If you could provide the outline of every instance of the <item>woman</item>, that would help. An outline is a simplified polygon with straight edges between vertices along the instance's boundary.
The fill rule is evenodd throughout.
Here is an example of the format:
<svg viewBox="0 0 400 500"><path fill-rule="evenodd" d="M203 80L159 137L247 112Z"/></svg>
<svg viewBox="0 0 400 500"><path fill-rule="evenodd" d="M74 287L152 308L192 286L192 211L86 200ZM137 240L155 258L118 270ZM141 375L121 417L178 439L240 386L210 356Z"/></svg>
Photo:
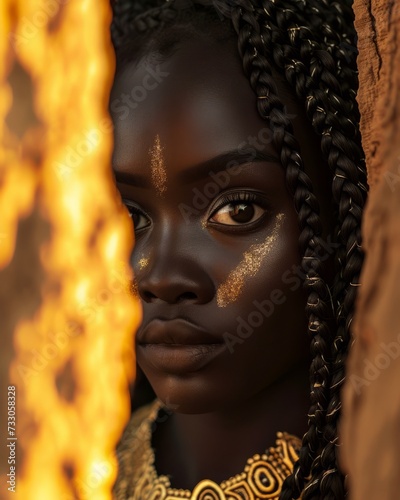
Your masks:
<svg viewBox="0 0 400 500"><path fill-rule="evenodd" d="M266 498L341 499L345 497L344 478L337 461L340 390L344 376L344 363L350 340L349 330L362 259L360 224L367 188L358 124L354 38L351 11L347 4L318 0L241 0L237 1L177 0L168 2L116 3L113 31L117 55L117 70L110 105L115 125L114 171L120 193L135 223L136 241L132 262L136 278L135 288L143 303L143 322L137 334L137 361L158 396L156 402L135 412L119 446L120 473L115 488L116 499L245 499Z"/></svg>

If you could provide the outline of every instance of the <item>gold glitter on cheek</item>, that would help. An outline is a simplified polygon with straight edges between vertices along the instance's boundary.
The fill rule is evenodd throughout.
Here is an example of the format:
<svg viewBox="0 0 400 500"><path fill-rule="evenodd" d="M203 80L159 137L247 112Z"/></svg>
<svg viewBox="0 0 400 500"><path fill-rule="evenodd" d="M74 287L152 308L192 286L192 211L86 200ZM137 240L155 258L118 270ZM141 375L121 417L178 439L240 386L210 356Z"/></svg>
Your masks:
<svg viewBox="0 0 400 500"><path fill-rule="evenodd" d="M239 297L243 290L247 278L254 277L260 269L264 260L273 247L284 219L284 214L278 214L276 218L276 222L272 232L263 243L255 244L251 246L249 250L244 253L242 261L228 276L225 282L221 284L217 291L217 303L219 307L224 307L233 302Z"/></svg>
<svg viewBox="0 0 400 500"><path fill-rule="evenodd" d="M145 269L148 265L149 263L149 259L147 258L142 258L138 261L139 269L141 270Z"/></svg>
<svg viewBox="0 0 400 500"><path fill-rule="evenodd" d="M157 135L153 146L150 150L149 153L151 157L151 168L152 182L157 191L158 195L161 196L164 194L167 189L166 182L167 184L167 177L163 152L159 135Z"/></svg>
<svg viewBox="0 0 400 500"><path fill-rule="evenodd" d="M130 291L133 296L138 297L139 297L139 293L138 286L137 282L135 278L134 277L131 283L130 290Z"/></svg>

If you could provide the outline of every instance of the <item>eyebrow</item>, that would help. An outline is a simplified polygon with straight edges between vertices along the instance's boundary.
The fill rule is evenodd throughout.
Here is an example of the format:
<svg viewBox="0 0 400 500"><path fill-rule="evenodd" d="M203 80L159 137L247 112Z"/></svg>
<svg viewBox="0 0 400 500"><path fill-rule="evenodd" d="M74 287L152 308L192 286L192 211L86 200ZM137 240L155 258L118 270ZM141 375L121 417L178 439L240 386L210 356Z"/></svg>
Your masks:
<svg viewBox="0 0 400 500"><path fill-rule="evenodd" d="M263 162L276 163L280 164L279 158L270 154L253 149L244 153L240 153L236 150L223 153L206 161L194 166L187 170L177 175L178 179L185 183L189 183L207 177L212 173L216 173L228 169L228 164L234 162L236 166L263 161ZM127 171L120 171L112 169L117 183L133 185L139 187L151 188L152 186L150 179L144 176Z"/></svg>
<svg viewBox="0 0 400 500"><path fill-rule="evenodd" d="M116 182L118 183L136 186L139 187L149 188L153 187L149 179L143 176L136 174L134 174L128 171L121 171L115 170L115 167L113 167L113 172Z"/></svg>
<svg viewBox="0 0 400 500"><path fill-rule="evenodd" d="M178 176L182 181L187 183L204 178L208 177L211 173L215 173L229 169L227 164L235 162L235 166L254 163L258 161L262 161L272 163L280 163L279 158L267 153L266 153L253 149L244 153L240 153L236 150L223 153L213 158L195 166L179 174Z"/></svg>

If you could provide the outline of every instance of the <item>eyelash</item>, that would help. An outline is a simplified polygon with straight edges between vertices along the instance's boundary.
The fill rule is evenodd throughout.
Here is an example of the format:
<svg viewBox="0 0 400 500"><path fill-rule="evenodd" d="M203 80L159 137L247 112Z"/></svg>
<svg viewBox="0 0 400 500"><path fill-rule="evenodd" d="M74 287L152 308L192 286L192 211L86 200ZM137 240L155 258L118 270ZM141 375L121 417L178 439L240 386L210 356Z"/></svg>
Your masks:
<svg viewBox="0 0 400 500"><path fill-rule="evenodd" d="M208 221L222 208L227 205L232 204L245 203L257 205L261 207L267 211L270 208L265 198L257 193L251 192L243 192L235 191L224 194L218 201L218 204L211 209L207 219ZM134 215L142 216L150 221L150 224L135 230L137 232L147 228L151 225L151 219L145 212L138 207L130 203L126 200L123 200L132 219ZM258 225L264 218L262 215L259 219L251 223L235 226L226 225L224 229L226 231L240 231L241 226L249 227ZM214 226L225 226L222 224L210 221Z"/></svg>
<svg viewBox="0 0 400 500"><path fill-rule="evenodd" d="M210 218L223 207L226 205L238 203L243 203L256 204L261 206L264 208L268 208L266 200L260 196L254 193L250 192L232 192L225 195L218 201L218 205L211 210Z"/></svg>
<svg viewBox="0 0 400 500"><path fill-rule="evenodd" d="M224 232L246 232L254 230L261 226L268 214L271 214L271 207L266 198L259 193L246 191L234 191L226 194L219 200L217 205L210 210L210 215L207 216L207 225ZM257 218L256 220L241 224L223 224L219 222L210 220L212 218L225 206L230 205L237 205L241 203L256 206L264 210L264 213Z"/></svg>
<svg viewBox="0 0 400 500"><path fill-rule="evenodd" d="M150 220L150 219L146 213L138 207L123 199L124 200L122 200L126 207L130 216L133 221L133 216L136 215L142 216L147 219ZM136 229L135 227L135 232L140 231L143 229L147 228L150 224L142 228Z"/></svg>

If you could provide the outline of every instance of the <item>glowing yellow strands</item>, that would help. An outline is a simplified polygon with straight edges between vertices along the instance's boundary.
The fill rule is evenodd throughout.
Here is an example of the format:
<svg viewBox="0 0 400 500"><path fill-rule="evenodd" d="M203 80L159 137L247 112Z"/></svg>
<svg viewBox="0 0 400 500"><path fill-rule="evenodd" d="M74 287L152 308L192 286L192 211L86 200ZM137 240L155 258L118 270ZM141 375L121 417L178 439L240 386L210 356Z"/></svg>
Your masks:
<svg viewBox="0 0 400 500"><path fill-rule="evenodd" d="M271 250L278 236L279 231L284 218L284 214L278 214L276 218L276 223L272 232L263 243L252 245L249 250L244 253L243 259L239 265L231 272L224 283L217 289L217 303L219 307L224 307L236 300L242 292L245 284L246 279L255 276L260 269L264 260Z"/></svg>
<svg viewBox="0 0 400 500"><path fill-rule="evenodd" d="M157 135L153 146L149 151L151 158L151 168L152 182L158 193L161 197L167 189L166 183L167 181L167 177L164 158L163 153L163 149L161 145L160 137Z"/></svg>
<svg viewBox="0 0 400 500"><path fill-rule="evenodd" d="M8 281L8 290L0 285L0 303L9 302L10 308L0 308L3 340L14 346L9 375L10 384L17 386L17 436L18 441L16 494L6 490L6 470L1 469L0 498L24 500L69 500L76 499L109 500L117 469L114 449L129 415L128 380L134 376L133 334L142 315L139 306L128 290L132 279L128 263L133 241L133 229L129 216L115 198L111 172L112 129L106 110L114 69L113 54L109 37L111 14L109 3L96 0L1 0L0 6L0 191L0 284Z"/></svg>

